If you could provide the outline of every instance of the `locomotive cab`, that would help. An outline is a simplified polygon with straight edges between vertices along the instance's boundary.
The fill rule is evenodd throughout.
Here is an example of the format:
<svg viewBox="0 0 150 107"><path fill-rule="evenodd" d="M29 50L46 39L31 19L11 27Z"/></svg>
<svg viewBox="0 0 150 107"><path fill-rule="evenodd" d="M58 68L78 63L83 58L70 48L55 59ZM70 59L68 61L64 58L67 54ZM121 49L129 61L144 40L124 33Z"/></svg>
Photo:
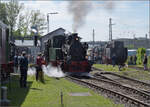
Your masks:
<svg viewBox="0 0 150 107"><path fill-rule="evenodd" d="M65 37L64 35L59 35L55 36L51 37L52 38L48 40L45 44L46 49L45 52L47 59L46 57L47 61L48 62L52 63L53 66L57 66L57 61L60 60L58 61L62 60L61 61L63 60L62 48L61 50L63 43L64 45Z"/></svg>

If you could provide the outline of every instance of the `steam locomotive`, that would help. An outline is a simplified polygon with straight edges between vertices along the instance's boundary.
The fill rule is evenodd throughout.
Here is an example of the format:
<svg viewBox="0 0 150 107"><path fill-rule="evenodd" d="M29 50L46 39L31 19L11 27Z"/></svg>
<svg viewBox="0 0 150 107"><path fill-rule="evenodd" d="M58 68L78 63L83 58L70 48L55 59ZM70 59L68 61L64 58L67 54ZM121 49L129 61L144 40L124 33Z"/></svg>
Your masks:
<svg viewBox="0 0 150 107"><path fill-rule="evenodd" d="M0 21L0 74L1 74L0 76L2 81L6 79L10 74L12 71L13 73L13 61L10 60L13 60L13 57L15 45L11 42L10 43L9 36L9 30L8 26L4 24L4 23Z"/></svg>
<svg viewBox="0 0 150 107"><path fill-rule="evenodd" d="M118 67L124 66L124 65L126 61L128 56L128 52L127 48L124 47L124 43L121 41L109 41L111 42L107 42L106 45L105 45L102 47L96 50L100 50L98 51L99 55L100 56L101 56L102 63L105 64L112 64L113 62L112 60L115 55L115 64L118 65L120 66Z"/></svg>
<svg viewBox="0 0 150 107"><path fill-rule="evenodd" d="M119 41L112 41L108 43L105 47L102 54L103 54L102 57L104 63L108 64L112 64L112 57L115 56L115 64L123 66L126 60L127 60L128 52L126 47L125 49L123 42Z"/></svg>
<svg viewBox="0 0 150 107"><path fill-rule="evenodd" d="M47 63L51 63L54 66L60 66L63 72L65 72L72 75L72 74L75 75L77 74L81 75L87 73L89 73L91 70L91 65L86 58L86 54L88 47L89 46L85 43L82 44L80 41L81 38L79 37L77 33L73 33L69 35L62 35L52 36L45 44L45 56L47 60L46 61Z"/></svg>

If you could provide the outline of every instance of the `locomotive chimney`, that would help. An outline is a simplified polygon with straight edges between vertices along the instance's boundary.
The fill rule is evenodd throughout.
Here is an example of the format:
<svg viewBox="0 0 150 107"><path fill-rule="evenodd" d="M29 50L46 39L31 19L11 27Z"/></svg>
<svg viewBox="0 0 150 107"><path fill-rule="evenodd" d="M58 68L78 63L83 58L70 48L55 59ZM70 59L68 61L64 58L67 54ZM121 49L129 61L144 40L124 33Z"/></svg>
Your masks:
<svg viewBox="0 0 150 107"><path fill-rule="evenodd" d="M78 36L78 33L72 33L73 36Z"/></svg>

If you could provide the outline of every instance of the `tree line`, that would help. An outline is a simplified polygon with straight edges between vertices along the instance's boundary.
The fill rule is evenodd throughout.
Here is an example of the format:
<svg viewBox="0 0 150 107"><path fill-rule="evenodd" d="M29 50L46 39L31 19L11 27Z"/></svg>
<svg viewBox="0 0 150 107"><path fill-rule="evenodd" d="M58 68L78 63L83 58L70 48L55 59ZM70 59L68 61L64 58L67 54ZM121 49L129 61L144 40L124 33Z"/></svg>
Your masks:
<svg viewBox="0 0 150 107"><path fill-rule="evenodd" d="M44 14L41 13L40 10L29 10L25 12L25 8L24 4L20 4L17 0L12 0L9 2L4 2L0 1L0 20L7 25L10 26L11 36L12 34L15 38L16 37L33 36L34 35L32 31L31 33L31 28L32 26L36 26L38 30L38 34L41 36L47 28L46 26L47 26L46 20Z"/></svg>

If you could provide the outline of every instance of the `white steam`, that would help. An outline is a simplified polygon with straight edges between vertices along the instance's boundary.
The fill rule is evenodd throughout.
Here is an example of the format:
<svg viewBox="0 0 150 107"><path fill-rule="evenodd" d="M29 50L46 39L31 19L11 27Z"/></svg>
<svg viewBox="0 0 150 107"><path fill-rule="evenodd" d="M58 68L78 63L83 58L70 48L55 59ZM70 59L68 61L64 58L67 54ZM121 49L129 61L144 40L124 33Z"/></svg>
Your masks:
<svg viewBox="0 0 150 107"><path fill-rule="evenodd" d="M54 67L50 65L46 66L48 67L44 66L42 68L45 74L46 75L50 77L64 77L65 75L62 71L60 67L58 66L59 67Z"/></svg>
<svg viewBox="0 0 150 107"><path fill-rule="evenodd" d="M28 75L35 75L36 69L33 67L29 68L28 69L28 73L27 71Z"/></svg>
<svg viewBox="0 0 150 107"><path fill-rule="evenodd" d="M42 69L44 73L44 75L46 75L50 77L65 77L65 74L64 74L59 66L58 67L54 67L50 65L46 66L44 65L43 64ZM28 71L28 75L35 75L36 71L36 68L32 67L33 68L29 68Z"/></svg>

